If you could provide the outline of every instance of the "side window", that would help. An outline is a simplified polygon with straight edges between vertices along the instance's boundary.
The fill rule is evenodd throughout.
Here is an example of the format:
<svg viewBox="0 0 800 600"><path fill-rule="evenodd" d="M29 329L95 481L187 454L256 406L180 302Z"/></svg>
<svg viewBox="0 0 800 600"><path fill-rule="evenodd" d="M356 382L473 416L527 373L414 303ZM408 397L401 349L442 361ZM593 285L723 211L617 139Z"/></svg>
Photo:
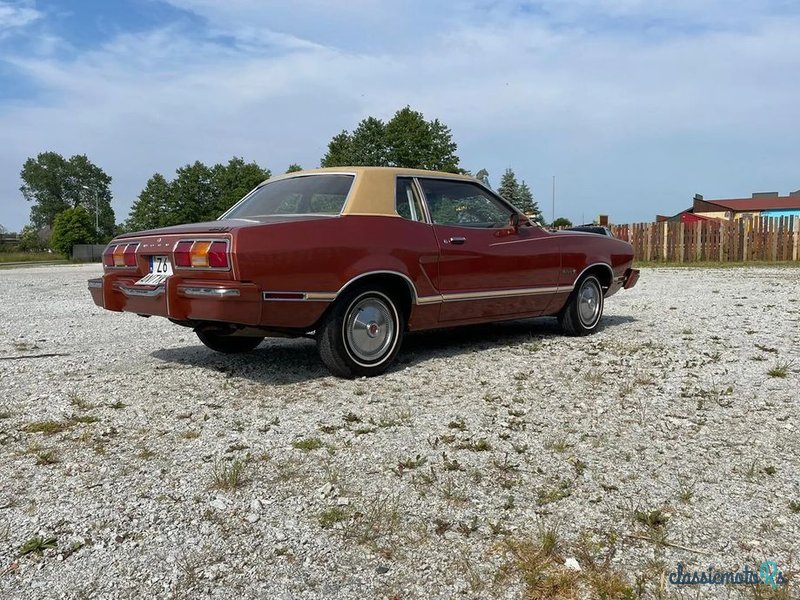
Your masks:
<svg viewBox="0 0 800 600"><path fill-rule="evenodd" d="M425 195L432 222L436 224L481 228L499 228L506 227L512 214L511 210L477 185L469 182L455 181L441 179L419 179Z"/></svg>
<svg viewBox="0 0 800 600"><path fill-rule="evenodd" d="M396 209L399 215L405 219L422 222L426 221L421 202L414 187L412 178L398 177L396 187Z"/></svg>

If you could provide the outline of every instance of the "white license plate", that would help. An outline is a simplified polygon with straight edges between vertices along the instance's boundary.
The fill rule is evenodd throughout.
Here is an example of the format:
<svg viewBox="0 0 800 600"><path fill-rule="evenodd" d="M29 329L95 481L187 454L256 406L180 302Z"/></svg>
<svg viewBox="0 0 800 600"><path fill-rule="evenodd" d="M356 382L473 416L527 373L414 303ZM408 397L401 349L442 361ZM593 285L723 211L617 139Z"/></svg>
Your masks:
<svg viewBox="0 0 800 600"><path fill-rule="evenodd" d="M150 259L150 273L136 282L135 285L145 285L152 286L159 285L164 282L167 278L173 274L172 266L168 256L152 256Z"/></svg>

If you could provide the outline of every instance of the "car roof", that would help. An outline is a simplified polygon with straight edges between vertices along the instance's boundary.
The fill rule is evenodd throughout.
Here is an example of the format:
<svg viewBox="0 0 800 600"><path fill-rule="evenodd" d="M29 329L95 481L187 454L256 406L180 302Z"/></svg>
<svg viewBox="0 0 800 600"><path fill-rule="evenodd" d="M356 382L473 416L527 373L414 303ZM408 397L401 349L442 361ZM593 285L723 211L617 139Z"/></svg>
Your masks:
<svg viewBox="0 0 800 600"><path fill-rule="evenodd" d="M418 177L445 178L483 184L473 177L462 174L396 167L341 166L304 170L280 175L270 178L267 182L284 179L320 174L348 174L356 177L342 212L343 215L374 215L397 216L395 201L397 177Z"/></svg>

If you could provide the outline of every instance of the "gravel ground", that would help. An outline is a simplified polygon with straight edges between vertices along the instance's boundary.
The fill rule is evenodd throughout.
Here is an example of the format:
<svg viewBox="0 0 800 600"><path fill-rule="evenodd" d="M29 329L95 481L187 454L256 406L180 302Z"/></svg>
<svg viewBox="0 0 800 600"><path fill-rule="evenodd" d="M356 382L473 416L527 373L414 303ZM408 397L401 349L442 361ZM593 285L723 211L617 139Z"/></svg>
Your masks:
<svg viewBox="0 0 800 600"><path fill-rule="evenodd" d="M327 375L310 340L267 340L254 352L233 358L203 348L192 332L160 319L102 311L91 303L85 281L101 271L93 265L27 268L0 271L0 541L0 598L64 597L423 598L549 597L571 590L576 597L622 597L627 585L633 597L676 598L800 597L798 589L736 586L677 586L668 581L679 562L687 569L734 571L772 558L787 576L798 571L800 528L799 370L800 268L644 269L638 286L607 301L603 330L585 339L561 337L552 318L409 336L395 368L380 378L345 381Z"/></svg>

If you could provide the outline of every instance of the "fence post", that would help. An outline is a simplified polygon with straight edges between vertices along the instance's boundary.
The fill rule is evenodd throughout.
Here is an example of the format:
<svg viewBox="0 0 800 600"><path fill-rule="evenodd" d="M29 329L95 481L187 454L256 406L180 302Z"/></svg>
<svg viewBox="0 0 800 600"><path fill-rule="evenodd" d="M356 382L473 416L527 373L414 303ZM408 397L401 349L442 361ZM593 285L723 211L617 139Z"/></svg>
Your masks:
<svg viewBox="0 0 800 600"><path fill-rule="evenodd" d="M795 216L793 219L793 226L792 261L798 261L798 253L800 249L798 243L800 240L800 217Z"/></svg>
<svg viewBox="0 0 800 600"><path fill-rule="evenodd" d="M751 228L749 219L744 225L745 229L743 237L743 262L747 262L749 258L749 237ZM744 222L744 219L739 220Z"/></svg>

